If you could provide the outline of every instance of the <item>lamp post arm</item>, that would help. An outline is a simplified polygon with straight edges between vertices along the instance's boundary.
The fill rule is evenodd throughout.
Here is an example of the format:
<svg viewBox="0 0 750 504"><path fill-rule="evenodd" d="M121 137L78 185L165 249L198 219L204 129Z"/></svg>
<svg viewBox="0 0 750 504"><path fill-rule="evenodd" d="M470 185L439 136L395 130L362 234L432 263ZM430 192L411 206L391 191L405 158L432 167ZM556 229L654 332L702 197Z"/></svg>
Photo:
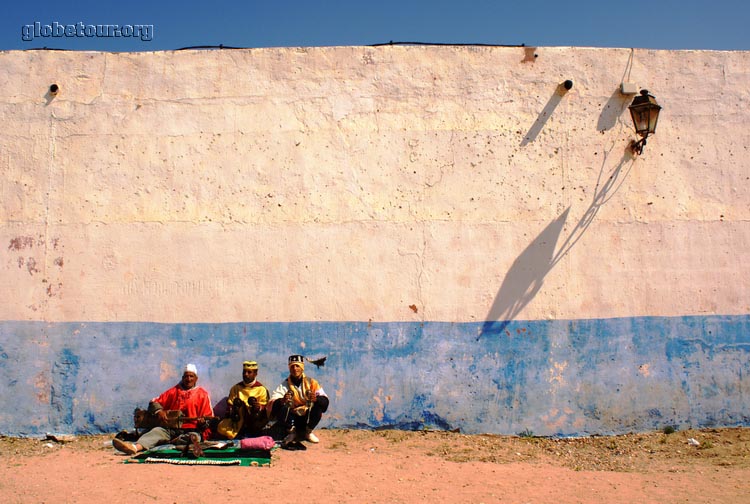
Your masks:
<svg viewBox="0 0 750 504"><path fill-rule="evenodd" d="M633 153L637 155L641 155L645 146L647 143L647 139L648 135L646 135L638 141L631 141L630 148Z"/></svg>

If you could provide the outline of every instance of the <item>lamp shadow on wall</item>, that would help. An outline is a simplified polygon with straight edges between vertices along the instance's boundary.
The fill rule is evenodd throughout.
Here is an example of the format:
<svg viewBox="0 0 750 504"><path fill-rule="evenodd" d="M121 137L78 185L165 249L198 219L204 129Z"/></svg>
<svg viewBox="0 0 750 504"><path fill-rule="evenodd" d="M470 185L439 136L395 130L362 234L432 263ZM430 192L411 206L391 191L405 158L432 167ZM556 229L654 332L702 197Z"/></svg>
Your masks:
<svg viewBox="0 0 750 504"><path fill-rule="evenodd" d="M477 341L483 336L497 336L507 331L507 327L535 297L542 287L545 277L576 244L587 231L601 208L609 201L620 188L626 179L632 166L632 157L626 151L616 166L604 181L606 160L609 153L605 155L595 187L593 199L591 203L569 234L558 247L564 226L570 211L569 206L539 234L513 262L504 279L477 337Z"/></svg>

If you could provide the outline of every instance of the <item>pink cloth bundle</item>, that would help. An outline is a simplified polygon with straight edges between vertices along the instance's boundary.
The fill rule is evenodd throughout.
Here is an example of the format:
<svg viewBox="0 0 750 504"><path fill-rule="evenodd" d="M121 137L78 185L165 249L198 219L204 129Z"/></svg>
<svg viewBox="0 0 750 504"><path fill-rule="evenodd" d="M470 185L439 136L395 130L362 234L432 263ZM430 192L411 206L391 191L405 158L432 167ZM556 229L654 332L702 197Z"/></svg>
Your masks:
<svg viewBox="0 0 750 504"><path fill-rule="evenodd" d="M275 443L272 437L268 436L259 436L261 437L249 438L244 438L240 440L240 445L241 449L252 449L269 450L273 447Z"/></svg>

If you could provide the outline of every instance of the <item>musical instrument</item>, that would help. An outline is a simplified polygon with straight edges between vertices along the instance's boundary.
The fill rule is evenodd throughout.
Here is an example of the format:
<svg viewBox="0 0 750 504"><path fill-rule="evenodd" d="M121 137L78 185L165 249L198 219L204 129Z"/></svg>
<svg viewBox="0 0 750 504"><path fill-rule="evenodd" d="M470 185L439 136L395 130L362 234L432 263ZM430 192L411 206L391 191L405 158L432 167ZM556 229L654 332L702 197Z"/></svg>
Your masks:
<svg viewBox="0 0 750 504"><path fill-rule="evenodd" d="M217 432L228 439L234 439L242 431L244 427L251 430L259 430L263 428L267 422L267 417L263 408L258 405L257 398L251 396L248 398L249 404L244 402L238 398L234 399L234 404L229 404L233 414L219 422L216 429Z"/></svg>
<svg viewBox="0 0 750 504"><path fill-rule="evenodd" d="M148 430L157 427L161 427L175 429L183 428L184 423L191 423L204 421L207 422L218 417L186 417L180 410L165 410L167 419L163 422L159 415L149 413L147 410L136 408L134 411L134 424L136 429Z"/></svg>
<svg viewBox="0 0 750 504"><path fill-rule="evenodd" d="M230 415L219 422L216 429L217 433L231 440L235 438L240 432L243 426L246 413L246 406L240 399L236 399L232 402L228 402L230 410Z"/></svg>

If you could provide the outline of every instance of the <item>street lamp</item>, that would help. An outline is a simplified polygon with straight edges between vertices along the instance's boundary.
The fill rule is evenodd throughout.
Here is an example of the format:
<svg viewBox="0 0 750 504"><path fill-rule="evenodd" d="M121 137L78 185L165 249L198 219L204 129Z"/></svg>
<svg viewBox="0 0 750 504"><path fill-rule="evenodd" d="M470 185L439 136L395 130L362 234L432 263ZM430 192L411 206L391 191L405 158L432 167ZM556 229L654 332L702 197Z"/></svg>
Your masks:
<svg viewBox="0 0 750 504"><path fill-rule="evenodd" d="M641 154L646 143L647 137L655 133L657 123L660 111L662 107L657 103L654 96L650 94L647 90L642 89L639 96L635 97L629 108L635 128L636 132L641 138L640 140L631 142L630 148L636 154Z"/></svg>

